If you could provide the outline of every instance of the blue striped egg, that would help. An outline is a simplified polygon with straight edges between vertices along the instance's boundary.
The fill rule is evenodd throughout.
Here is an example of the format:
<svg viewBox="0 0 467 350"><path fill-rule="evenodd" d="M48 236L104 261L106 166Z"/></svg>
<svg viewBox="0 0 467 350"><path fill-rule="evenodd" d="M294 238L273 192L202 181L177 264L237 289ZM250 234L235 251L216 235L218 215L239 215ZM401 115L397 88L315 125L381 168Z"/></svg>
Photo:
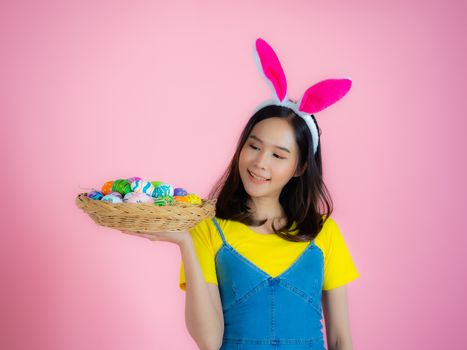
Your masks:
<svg viewBox="0 0 467 350"><path fill-rule="evenodd" d="M174 194L174 189L171 185L167 184L162 184L155 188L154 192L153 192L152 196L157 198L162 197L169 196L173 196Z"/></svg>
<svg viewBox="0 0 467 350"><path fill-rule="evenodd" d="M145 181L143 183L142 190L141 192L146 194L150 196L152 196L152 195L154 191L154 186L151 182Z"/></svg>
<svg viewBox="0 0 467 350"><path fill-rule="evenodd" d="M101 200L104 196L104 194L102 192L94 190L87 194L87 197L94 200Z"/></svg>
<svg viewBox="0 0 467 350"><path fill-rule="evenodd" d="M137 192L142 193L143 186L144 182L143 180L138 180L138 179L130 183L131 191L133 192Z"/></svg>

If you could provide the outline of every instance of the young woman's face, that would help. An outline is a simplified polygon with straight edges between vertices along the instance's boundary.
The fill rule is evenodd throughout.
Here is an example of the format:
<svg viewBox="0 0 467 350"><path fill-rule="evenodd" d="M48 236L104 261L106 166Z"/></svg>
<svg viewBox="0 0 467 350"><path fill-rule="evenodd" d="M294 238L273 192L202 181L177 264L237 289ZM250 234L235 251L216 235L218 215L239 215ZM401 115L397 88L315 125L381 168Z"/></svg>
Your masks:
<svg viewBox="0 0 467 350"><path fill-rule="evenodd" d="M299 156L293 128L286 120L279 118L269 118L260 122L255 125L241 150L239 160L239 172L245 189L248 194L253 197L265 197L278 198L282 189L292 177L298 175L296 172ZM263 179L258 179L253 176L255 176Z"/></svg>

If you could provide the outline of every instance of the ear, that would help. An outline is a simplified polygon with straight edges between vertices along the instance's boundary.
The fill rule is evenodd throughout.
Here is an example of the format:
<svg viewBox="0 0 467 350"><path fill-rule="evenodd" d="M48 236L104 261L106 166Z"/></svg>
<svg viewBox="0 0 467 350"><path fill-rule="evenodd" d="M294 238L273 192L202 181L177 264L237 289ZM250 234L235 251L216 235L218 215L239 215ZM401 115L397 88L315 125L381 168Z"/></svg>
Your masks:
<svg viewBox="0 0 467 350"><path fill-rule="evenodd" d="M348 78L344 79L330 79L324 80L308 88L301 99L299 110L311 114L313 114L325 109L335 103L348 93L351 87L352 83L351 79Z"/></svg>
<svg viewBox="0 0 467 350"><path fill-rule="evenodd" d="M303 175L306 170L308 165L306 161L305 163L301 169L300 171L298 168L294 175L294 177L299 177Z"/></svg>
<svg viewBox="0 0 467 350"><path fill-rule="evenodd" d="M262 72L267 79L272 83L275 93L280 102L284 101L287 91L287 84L285 75L281 65L277 56L271 47L267 42L260 38L256 39L256 51L259 58L261 68Z"/></svg>

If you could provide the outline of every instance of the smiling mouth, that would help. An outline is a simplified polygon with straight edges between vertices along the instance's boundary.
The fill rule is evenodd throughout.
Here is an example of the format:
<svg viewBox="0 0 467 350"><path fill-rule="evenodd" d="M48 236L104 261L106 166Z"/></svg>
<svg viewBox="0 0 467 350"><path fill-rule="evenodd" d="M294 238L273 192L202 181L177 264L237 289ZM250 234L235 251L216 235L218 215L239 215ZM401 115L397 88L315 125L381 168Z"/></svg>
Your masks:
<svg viewBox="0 0 467 350"><path fill-rule="evenodd" d="M249 170L247 169L248 172L250 176L254 179L258 181L262 181L266 182L271 180L269 179L267 179L260 177L253 173Z"/></svg>

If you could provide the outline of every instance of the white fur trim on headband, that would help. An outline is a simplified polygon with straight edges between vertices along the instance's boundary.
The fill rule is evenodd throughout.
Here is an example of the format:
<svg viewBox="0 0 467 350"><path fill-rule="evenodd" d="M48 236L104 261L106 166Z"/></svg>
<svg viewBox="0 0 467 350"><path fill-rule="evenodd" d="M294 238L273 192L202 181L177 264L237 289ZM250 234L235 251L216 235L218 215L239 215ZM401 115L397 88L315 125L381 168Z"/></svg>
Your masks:
<svg viewBox="0 0 467 350"><path fill-rule="evenodd" d="M317 149L319 142L319 135L316 124L310 114L305 113L298 110L299 103L295 103L289 100L287 96L281 103L275 95L273 99L263 101L257 108L255 111L255 113L261 109L269 105L275 105L287 107L291 109L306 122L311 134L313 142L313 154L316 154Z"/></svg>

